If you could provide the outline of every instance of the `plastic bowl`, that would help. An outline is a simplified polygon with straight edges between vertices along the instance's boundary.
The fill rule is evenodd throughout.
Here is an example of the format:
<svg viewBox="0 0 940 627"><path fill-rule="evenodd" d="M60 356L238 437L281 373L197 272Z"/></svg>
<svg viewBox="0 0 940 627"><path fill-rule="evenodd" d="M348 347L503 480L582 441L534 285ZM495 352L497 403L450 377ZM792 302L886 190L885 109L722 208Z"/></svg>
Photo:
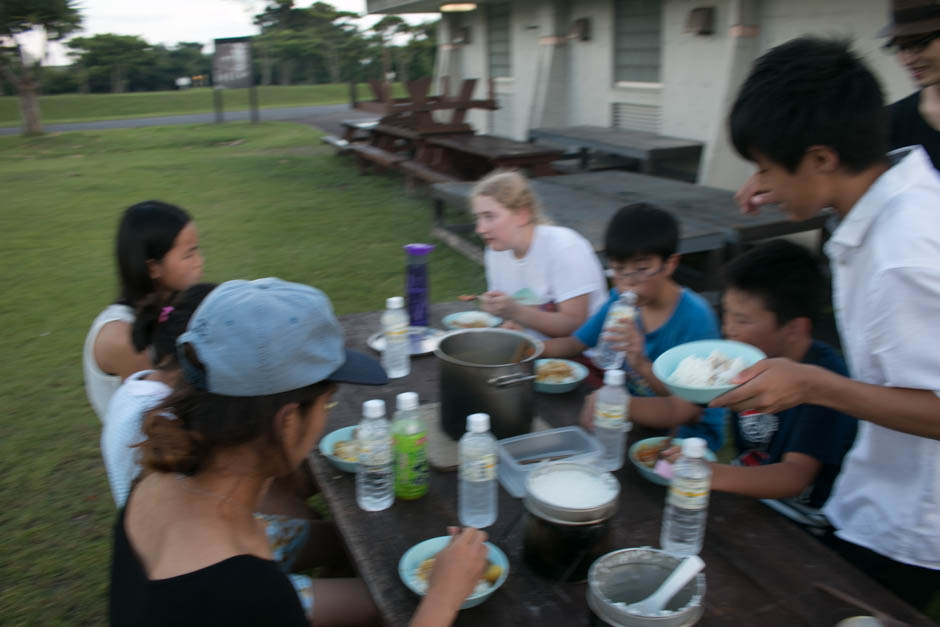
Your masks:
<svg viewBox="0 0 940 627"><path fill-rule="evenodd" d="M413 546L404 553L398 564L398 572L401 580L411 591L420 596L424 596L425 592L420 587L416 576L416 572L421 563L444 549L451 540L450 536L440 536L423 541ZM461 606L461 609L466 609L483 603L497 589L505 582L509 571L509 564L507 556L498 547L486 541L489 562L502 567L502 573L495 583L489 586L486 590L470 595Z"/></svg>
<svg viewBox="0 0 940 627"><path fill-rule="evenodd" d="M330 460L333 465L344 472L355 473L358 467L358 462L351 462L340 458L333 454L333 448L336 442L352 440L354 430L358 427L354 426L350 426L335 430L322 437L319 444L319 449L322 454Z"/></svg>
<svg viewBox="0 0 940 627"><path fill-rule="evenodd" d="M638 456L639 449L652 446L658 448L662 445L667 436L660 437L653 437L638 441L631 445L628 451L628 455L630 460L644 478L654 483L665 486L670 485L670 480L655 472L641 461ZM714 462L717 461L715 454L710 450L706 448L705 455L706 460ZM677 446L681 446L684 438L672 438L673 445Z"/></svg>
<svg viewBox="0 0 940 627"><path fill-rule="evenodd" d="M460 330L472 328L480 328L495 327L502 323L502 319L483 311L473 310L453 313L446 316L442 319L443 326L451 330Z"/></svg>
<svg viewBox="0 0 940 627"><path fill-rule="evenodd" d="M653 373L669 390L672 395L697 404L706 404L715 398L735 388L736 384L713 386L686 386L673 383L670 378L684 358L691 356L705 358L709 357L713 351L717 351L729 358L741 358L748 367L767 357L761 350L751 345L735 341L714 339L716 340L702 340L678 345L662 353L652 364Z"/></svg>
<svg viewBox="0 0 940 627"><path fill-rule="evenodd" d="M535 361L535 369L537 374L540 367L549 362L562 362L570 367L573 375L561 382L535 381L535 391L550 394L559 394L568 392L577 388L580 384L588 375L588 370L583 364L568 360L551 358L553 359L539 359Z"/></svg>

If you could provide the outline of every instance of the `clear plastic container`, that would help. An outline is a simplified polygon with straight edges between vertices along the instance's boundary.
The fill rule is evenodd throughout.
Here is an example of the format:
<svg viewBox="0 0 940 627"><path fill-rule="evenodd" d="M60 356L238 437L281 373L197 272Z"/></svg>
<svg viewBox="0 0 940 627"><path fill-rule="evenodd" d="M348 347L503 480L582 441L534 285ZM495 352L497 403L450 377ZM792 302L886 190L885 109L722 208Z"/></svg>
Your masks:
<svg viewBox="0 0 940 627"><path fill-rule="evenodd" d="M541 462L563 460L579 463L592 463L600 457L601 449L597 441L578 426L571 426L531 433L504 439L498 442L499 464L499 482L513 497L522 498L526 493L525 483L528 473L538 467Z"/></svg>

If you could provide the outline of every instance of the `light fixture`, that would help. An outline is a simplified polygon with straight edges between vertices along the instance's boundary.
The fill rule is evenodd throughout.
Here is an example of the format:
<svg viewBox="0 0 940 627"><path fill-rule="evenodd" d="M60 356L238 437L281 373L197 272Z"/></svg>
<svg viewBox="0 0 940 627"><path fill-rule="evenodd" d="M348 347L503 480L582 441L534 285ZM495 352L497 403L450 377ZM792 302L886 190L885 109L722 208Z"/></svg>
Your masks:
<svg viewBox="0 0 940 627"><path fill-rule="evenodd" d="M476 10L478 4L474 3L448 3L440 6L439 9L442 12L467 12Z"/></svg>

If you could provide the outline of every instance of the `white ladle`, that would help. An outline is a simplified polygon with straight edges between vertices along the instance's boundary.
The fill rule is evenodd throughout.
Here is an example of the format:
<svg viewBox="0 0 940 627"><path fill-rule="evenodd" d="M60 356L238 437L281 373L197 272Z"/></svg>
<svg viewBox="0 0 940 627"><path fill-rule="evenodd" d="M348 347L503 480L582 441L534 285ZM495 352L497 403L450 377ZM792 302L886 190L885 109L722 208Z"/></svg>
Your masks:
<svg viewBox="0 0 940 627"><path fill-rule="evenodd" d="M655 615L662 610L673 597L679 591L704 568L705 564L703 560L696 555L685 558L679 565L659 587L654 593L640 601L627 605L626 609L633 613L646 616Z"/></svg>

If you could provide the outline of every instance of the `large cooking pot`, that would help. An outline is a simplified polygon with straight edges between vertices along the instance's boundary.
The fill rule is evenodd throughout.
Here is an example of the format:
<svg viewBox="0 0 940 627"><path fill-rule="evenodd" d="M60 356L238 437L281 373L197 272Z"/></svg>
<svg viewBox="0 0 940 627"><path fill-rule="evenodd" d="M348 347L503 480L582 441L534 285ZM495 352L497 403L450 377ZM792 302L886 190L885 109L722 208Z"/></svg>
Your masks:
<svg viewBox="0 0 940 627"><path fill-rule="evenodd" d="M530 432L534 409L534 362L544 350L542 342L522 332L504 329L473 329L451 331L441 338L435 353L440 361L440 391L442 428L449 437L458 440L465 432L466 418L469 414L480 412L490 414L491 430L498 440Z"/></svg>

